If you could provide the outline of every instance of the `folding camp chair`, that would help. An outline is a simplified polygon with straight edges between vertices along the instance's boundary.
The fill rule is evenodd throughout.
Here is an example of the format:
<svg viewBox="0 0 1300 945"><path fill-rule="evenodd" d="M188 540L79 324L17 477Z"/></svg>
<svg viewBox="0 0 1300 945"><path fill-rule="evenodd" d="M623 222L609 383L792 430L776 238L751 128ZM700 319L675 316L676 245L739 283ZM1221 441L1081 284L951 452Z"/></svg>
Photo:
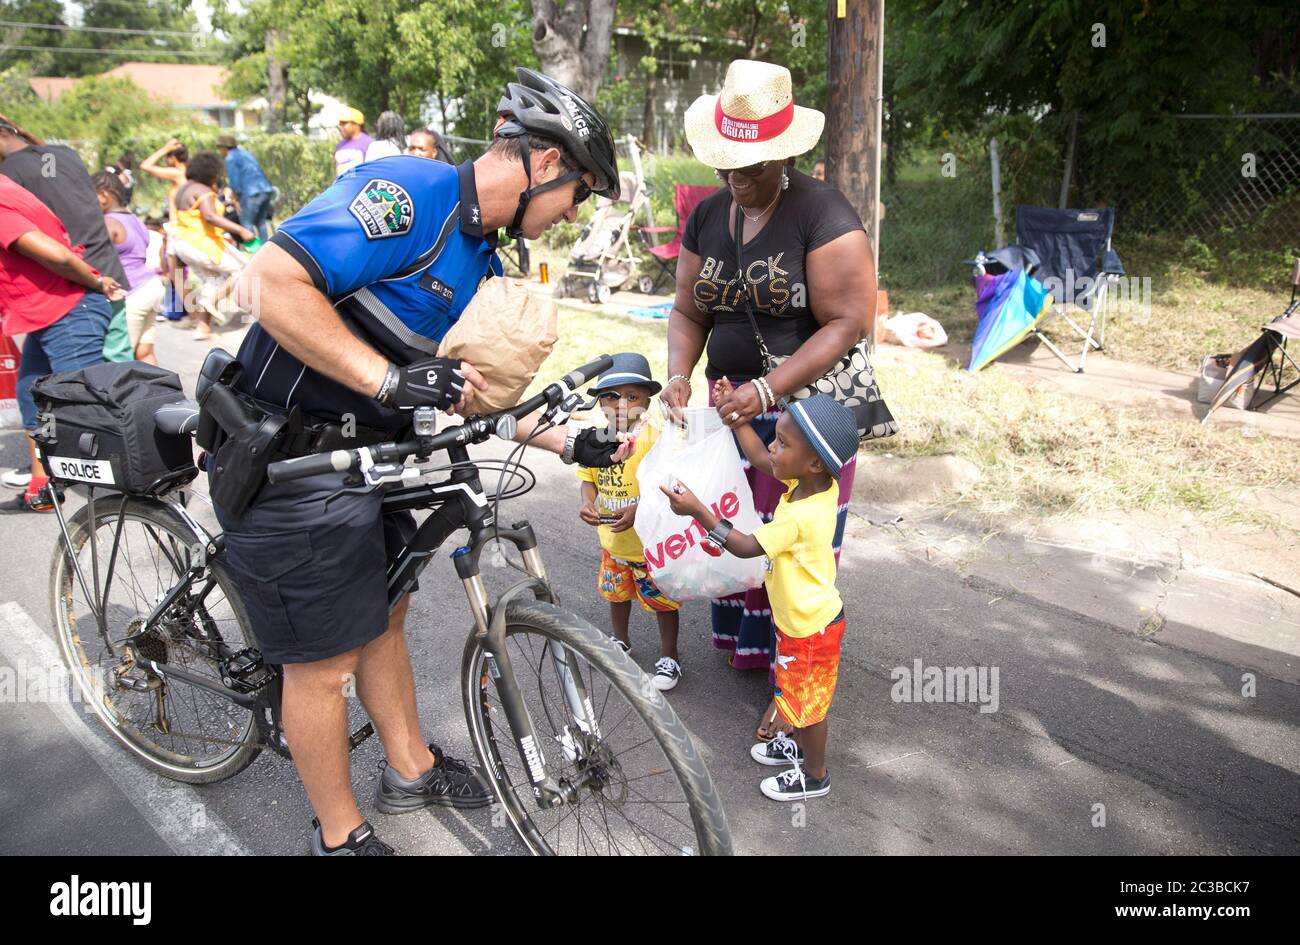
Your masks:
<svg viewBox="0 0 1300 945"><path fill-rule="evenodd" d="M1041 261L1031 274L1053 294L1056 301L1048 315L1062 318L1084 342L1075 364L1041 330L1041 321L1032 330L1056 357L1077 373L1082 373L1089 349L1101 350L1104 344L1107 290L1125 274L1122 262L1110 246L1115 216L1114 208L1090 209L1055 209L1021 205L1016 207L1017 241L1019 245L1033 250ZM1080 313L1089 319L1086 331L1071 314Z"/></svg>
<svg viewBox="0 0 1300 945"><path fill-rule="evenodd" d="M666 276L670 283L676 279L675 263L680 253L681 239L688 218L698 204L719 190L714 186L685 185L679 184L674 187L674 202L678 220L676 227L634 227L647 250L656 261L661 271L654 278L654 285ZM654 246L648 234L671 233L675 234L670 242Z"/></svg>
<svg viewBox="0 0 1300 945"><path fill-rule="evenodd" d="M1284 384L1283 379L1288 365L1300 375L1300 366L1287 349L1288 341L1300 339L1300 258L1295 258L1291 276L1292 294L1290 302L1284 312L1262 327L1261 335L1232 357L1226 378L1212 398L1202 423L1208 423L1215 410L1236 396L1244 386L1256 384L1244 408L1256 410L1300 384L1300 376ZM1273 391L1259 401L1258 397L1268 379L1272 381Z"/></svg>
<svg viewBox="0 0 1300 945"><path fill-rule="evenodd" d="M1263 332L1272 344L1268 360L1264 363L1262 373L1263 381L1257 389L1248 409L1258 409L1300 384L1300 366L1287 348L1289 340L1300 341L1300 258L1295 258L1291 277L1292 291L1291 300L1285 311L1263 327ZM1298 376L1284 385L1283 376L1288 363ZM1260 401L1258 397L1268 380L1272 382L1273 390ZM1275 352L1279 357L1272 357Z"/></svg>

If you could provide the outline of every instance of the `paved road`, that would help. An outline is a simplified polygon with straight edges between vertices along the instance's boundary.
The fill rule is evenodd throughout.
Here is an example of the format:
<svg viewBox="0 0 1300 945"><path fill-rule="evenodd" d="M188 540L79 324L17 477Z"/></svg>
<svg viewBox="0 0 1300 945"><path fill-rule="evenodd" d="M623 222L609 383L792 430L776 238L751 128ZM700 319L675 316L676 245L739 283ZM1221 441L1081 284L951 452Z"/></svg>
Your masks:
<svg viewBox="0 0 1300 945"><path fill-rule="evenodd" d="M724 798L738 849L748 853L1300 853L1300 688L1265 674L1226 647L1218 659L1152 641L1026 590L926 565L861 516L853 516L839 581L850 614L839 687L831 715L833 795L808 805L804 821L757 792L762 770L747 758L753 727L768 695L763 674L737 674L710 645L707 607L688 604L682 619L683 681L670 699L699 742ZM75 705L17 700L10 693L0 707L0 853L295 852L307 849L310 811L289 763L268 753L231 782L197 789L164 782L131 763ZM410 618L410 642L426 736L463 753L469 751L455 679L468 619L460 617L462 593L448 561L442 556L424 575ZM48 624L47 571L56 525L49 517L0 518L0 686L18 670L57 662ZM569 607L601 626L606 612L592 585L599 552L589 528L578 522L572 472L544 454L530 460L540 485L510 513L539 525L546 561ZM517 853L522 847L485 814L433 814L374 819L383 836L404 853ZM998 711L981 713L977 704L904 703L891 698L892 671L918 661L925 667L987 667L998 669ZM162 331L161 357L192 381L203 347L170 329ZM364 807L376 786L381 748L373 738L354 754L353 780ZM635 657L648 669L655 657L653 624L642 616L633 626ZM21 457L19 438L0 437L0 463L13 466ZM1241 695L1245 672L1257 673L1254 697Z"/></svg>

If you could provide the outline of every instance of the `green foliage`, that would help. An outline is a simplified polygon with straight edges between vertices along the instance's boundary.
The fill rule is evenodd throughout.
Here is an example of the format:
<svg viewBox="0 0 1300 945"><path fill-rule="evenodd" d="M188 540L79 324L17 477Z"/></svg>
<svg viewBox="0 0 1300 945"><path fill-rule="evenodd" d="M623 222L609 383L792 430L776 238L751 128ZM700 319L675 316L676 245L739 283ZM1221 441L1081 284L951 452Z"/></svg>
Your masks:
<svg viewBox="0 0 1300 945"><path fill-rule="evenodd" d="M266 35L274 29L280 36L275 55L289 66L290 99L301 100L308 88L321 90L362 110L371 126L381 111L396 110L412 126L428 121L429 100L448 130L465 137L487 137L501 92L516 65L536 64L530 46L527 4L522 0L486 4L469 0L439 0L435 3L406 0L252 0L240 17L225 13L222 24L233 33L235 54L227 87L233 94L265 94ZM290 120L297 120L291 104Z"/></svg>
<svg viewBox="0 0 1300 945"><path fill-rule="evenodd" d="M268 178L282 193L275 213L276 219L286 219L327 188L334 181L333 140L311 140L301 135L290 133L269 134L261 133L252 136L240 144L257 158Z"/></svg>
<svg viewBox="0 0 1300 945"><path fill-rule="evenodd" d="M1034 115L1033 129L1063 156L1066 145L1065 120L1082 114L1076 163L1080 179L1099 195L1162 180L1177 163L1180 141L1174 113L1246 112L1278 105L1281 90L1296 88L1296 63L1277 38L1300 32L1300 6L1280 1L1248 4L1197 4L1168 0L1135 4L1120 0L1088 5L1066 0L1001 5L996 11L960 0L900 0L887 8L886 98L905 138L917 127L918 115L938 116L948 128L975 131L995 115Z"/></svg>
<svg viewBox="0 0 1300 945"><path fill-rule="evenodd" d="M167 51L175 52L175 61L203 61L207 56L194 57L193 53L211 53L213 62L222 54L218 37L201 33L190 0L78 0L81 27L150 30L150 34L109 33L83 30L25 29L6 28L2 36L6 44L44 47L43 51L17 50L5 53L5 65L21 65L39 75L74 76L99 74L131 58L147 61L168 61ZM0 0L0 19L47 25L72 25L60 0ZM102 50L102 54L77 52L85 49Z"/></svg>

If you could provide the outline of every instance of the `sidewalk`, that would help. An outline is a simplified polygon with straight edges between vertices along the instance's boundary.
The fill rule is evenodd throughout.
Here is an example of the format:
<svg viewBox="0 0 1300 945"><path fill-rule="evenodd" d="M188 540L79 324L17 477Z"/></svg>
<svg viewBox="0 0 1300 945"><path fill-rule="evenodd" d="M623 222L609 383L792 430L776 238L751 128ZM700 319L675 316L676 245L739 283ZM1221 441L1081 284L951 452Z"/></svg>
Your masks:
<svg viewBox="0 0 1300 945"><path fill-rule="evenodd" d="M1117 360L1095 351L1089 354L1082 374L1073 373L1041 343L1032 339L1015 347L986 370L1001 370L1024 380L1034 381L1057 390L1102 403L1129 405L1141 402L1154 407L1171 420L1198 422L1205 416L1207 405L1196 402L1196 376ZM1294 392L1276 399L1258 411L1245 411L1226 406L1215 411L1210 424L1237 425L1247 431L1300 440L1300 398ZM936 350L960 365L969 364L970 346L953 344Z"/></svg>

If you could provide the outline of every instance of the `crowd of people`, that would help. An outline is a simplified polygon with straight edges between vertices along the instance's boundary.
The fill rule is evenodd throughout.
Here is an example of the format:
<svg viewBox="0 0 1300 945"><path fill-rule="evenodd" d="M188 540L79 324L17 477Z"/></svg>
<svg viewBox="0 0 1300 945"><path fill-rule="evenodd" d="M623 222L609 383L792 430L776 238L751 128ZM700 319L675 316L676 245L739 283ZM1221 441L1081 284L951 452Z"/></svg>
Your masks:
<svg viewBox="0 0 1300 945"><path fill-rule="evenodd" d="M45 141L0 114L0 308L5 336L23 336L17 397L24 427L35 428L35 408L29 388L43 374L81 368L97 362L136 360L157 365L157 327L160 323L191 331L197 341L211 340L214 324L219 328L239 324L247 312L231 294L234 279L271 234L277 191L256 157L228 133L216 137L215 151L193 150L176 138L169 139L137 165L128 153L91 175L74 149ZM348 108L339 118L338 173L363 162L402 153L451 163L439 134L421 127L408 135L402 117L390 111L380 114L374 139L365 133L363 114ZM50 511L57 497L46 482L31 446L31 468L9 470L0 477L5 485L23 490L23 495L0 503L0 512ZM164 215L150 218L133 208L138 172L165 182Z"/></svg>

